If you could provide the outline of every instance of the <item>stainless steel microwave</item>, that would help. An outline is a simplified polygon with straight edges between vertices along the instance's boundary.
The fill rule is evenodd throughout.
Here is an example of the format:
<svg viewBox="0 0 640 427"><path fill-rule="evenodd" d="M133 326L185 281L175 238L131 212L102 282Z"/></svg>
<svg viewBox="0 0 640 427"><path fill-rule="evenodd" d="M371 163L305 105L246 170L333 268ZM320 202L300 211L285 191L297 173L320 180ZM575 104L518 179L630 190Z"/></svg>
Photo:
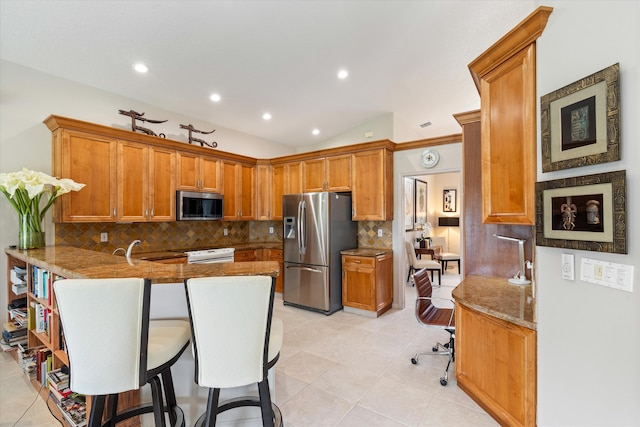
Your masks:
<svg viewBox="0 0 640 427"><path fill-rule="evenodd" d="M212 193L176 191L176 212L177 220L218 220L222 219L224 214L223 207L223 195L218 193Z"/></svg>

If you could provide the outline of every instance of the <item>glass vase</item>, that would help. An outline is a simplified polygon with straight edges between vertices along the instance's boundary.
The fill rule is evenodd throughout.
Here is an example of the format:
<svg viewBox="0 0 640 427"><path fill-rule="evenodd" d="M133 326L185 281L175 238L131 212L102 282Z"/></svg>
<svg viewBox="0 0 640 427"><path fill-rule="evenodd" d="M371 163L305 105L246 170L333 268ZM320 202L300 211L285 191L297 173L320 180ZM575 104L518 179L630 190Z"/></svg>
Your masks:
<svg viewBox="0 0 640 427"><path fill-rule="evenodd" d="M45 233L42 226L42 220L37 216L29 214L19 215L19 232L18 249L31 249L43 247L45 246Z"/></svg>

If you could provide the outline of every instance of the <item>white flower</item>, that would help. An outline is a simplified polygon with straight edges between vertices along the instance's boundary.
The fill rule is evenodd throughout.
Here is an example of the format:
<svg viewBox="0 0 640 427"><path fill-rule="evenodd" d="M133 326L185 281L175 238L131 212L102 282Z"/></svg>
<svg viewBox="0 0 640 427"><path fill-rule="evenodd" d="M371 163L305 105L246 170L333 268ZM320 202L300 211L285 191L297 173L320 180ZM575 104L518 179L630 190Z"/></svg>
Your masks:
<svg viewBox="0 0 640 427"><path fill-rule="evenodd" d="M29 215L33 216L34 228L40 228L42 219L55 200L61 195L73 191L78 191L86 185L77 183L70 179L58 179L44 173L23 168L20 172L0 173L0 192L2 192L20 215ZM48 195L45 206L40 210L40 202L44 194Z"/></svg>

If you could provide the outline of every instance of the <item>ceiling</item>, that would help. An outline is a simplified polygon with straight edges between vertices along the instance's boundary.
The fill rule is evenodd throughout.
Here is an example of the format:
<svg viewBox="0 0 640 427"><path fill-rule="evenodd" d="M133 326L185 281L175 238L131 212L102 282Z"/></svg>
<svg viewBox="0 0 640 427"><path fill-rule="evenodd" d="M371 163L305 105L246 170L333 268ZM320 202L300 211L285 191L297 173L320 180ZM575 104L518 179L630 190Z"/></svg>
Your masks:
<svg viewBox="0 0 640 427"><path fill-rule="evenodd" d="M461 132L452 114L478 109L481 104L467 65L536 8L535 0L398 1L333 1L194 1L0 0L0 58L8 61L147 103L173 112L297 148L310 146L393 112L395 127L402 128L416 140ZM133 71L132 63L145 62L151 70L143 76ZM217 91L223 100L213 104L208 96ZM335 74L344 67L350 74L342 81ZM268 122L261 118L267 110L273 117ZM314 127L321 131L316 137L310 133ZM433 125L420 128L427 121Z"/></svg>

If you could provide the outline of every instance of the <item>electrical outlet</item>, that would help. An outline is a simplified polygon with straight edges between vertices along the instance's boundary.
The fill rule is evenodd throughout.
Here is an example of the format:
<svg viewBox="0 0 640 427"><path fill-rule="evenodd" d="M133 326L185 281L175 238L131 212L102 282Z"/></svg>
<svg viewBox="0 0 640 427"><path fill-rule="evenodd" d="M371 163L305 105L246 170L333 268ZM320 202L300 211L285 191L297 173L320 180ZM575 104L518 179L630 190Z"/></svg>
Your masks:
<svg viewBox="0 0 640 427"><path fill-rule="evenodd" d="M273 234L274 232L274 227L269 227L269 234Z"/></svg>
<svg viewBox="0 0 640 427"><path fill-rule="evenodd" d="M226 229L223 229L223 232L224 236L228 236L228 229L224 228Z"/></svg>
<svg viewBox="0 0 640 427"><path fill-rule="evenodd" d="M382 229L378 229L378 237L383 237L383 231Z"/></svg>
<svg viewBox="0 0 640 427"><path fill-rule="evenodd" d="M100 235L100 242L105 243L103 242L108 242L108 233L106 232L102 232Z"/></svg>

